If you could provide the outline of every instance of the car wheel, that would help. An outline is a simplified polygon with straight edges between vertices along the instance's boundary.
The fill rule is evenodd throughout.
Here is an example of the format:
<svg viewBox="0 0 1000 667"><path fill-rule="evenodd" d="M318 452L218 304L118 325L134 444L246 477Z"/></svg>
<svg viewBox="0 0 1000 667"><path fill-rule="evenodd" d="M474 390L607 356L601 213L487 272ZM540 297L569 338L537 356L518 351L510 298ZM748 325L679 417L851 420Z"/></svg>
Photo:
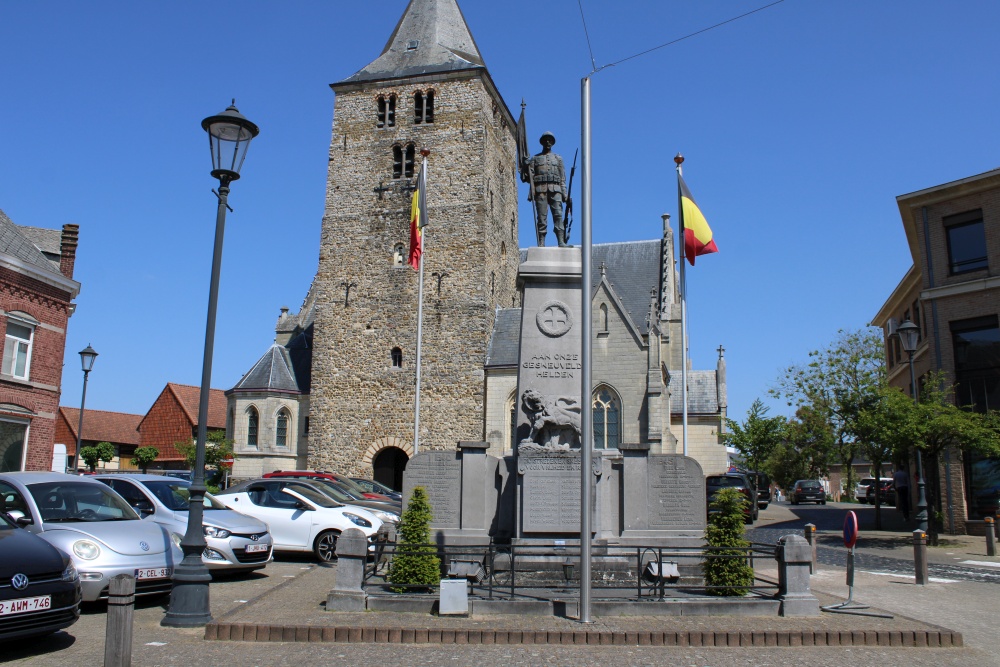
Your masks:
<svg viewBox="0 0 1000 667"><path fill-rule="evenodd" d="M822 502L821 500L819 504L824 505L826 505L826 500L823 500Z"/></svg>
<svg viewBox="0 0 1000 667"><path fill-rule="evenodd" d="M319 534L314 542L313 549L315 555L320 562L330 562L336 560L336 546L340 535L339 531L331 530L327 530Z"/></svg>

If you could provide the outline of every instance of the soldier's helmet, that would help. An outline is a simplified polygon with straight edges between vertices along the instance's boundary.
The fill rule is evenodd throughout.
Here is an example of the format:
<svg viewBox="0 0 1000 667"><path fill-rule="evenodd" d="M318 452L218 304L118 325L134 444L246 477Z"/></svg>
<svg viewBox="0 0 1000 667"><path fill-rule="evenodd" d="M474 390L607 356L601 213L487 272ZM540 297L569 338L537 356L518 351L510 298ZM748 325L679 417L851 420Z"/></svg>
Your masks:
<svg viewBox="0 0 1000 667"><path fill-rule="evenodd" d="M544 145L544 141L546 137L550 138L553 145L556 143L556 139L554 135L550 132L545 131L541 136L539 140L540 144Z"/></svg>

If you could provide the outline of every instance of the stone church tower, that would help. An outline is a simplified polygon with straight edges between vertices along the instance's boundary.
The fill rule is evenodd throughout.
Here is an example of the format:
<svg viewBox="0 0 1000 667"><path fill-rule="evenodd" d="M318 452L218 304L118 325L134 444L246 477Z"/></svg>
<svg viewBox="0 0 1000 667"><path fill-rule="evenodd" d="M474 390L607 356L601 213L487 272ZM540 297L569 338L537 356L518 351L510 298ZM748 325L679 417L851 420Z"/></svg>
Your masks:
<svg viewBox="0 0 1000 667"><path fill-rule="evenodd" d="M518 253L515 123L488 72L456 0L411 0L381 55L351 77L332 85L336 97L318 272L312 290L316 302L307 465L311 468L372 474L385 481L391 469L399 475L413 449L418 273L407 265L411 197L423 150L429 150L426 206L429 219L425 232L423 345L420 449L450 449L459 441L484 439L484 360L497 309L517 305L516 280Z"/></svg>

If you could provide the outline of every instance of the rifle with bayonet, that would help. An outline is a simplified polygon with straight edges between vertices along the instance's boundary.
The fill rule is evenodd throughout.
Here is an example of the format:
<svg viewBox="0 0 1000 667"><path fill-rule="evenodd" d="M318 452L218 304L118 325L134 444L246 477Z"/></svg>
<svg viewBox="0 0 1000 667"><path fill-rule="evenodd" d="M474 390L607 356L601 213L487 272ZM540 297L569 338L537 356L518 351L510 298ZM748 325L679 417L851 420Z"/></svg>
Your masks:
<svg viewBox="0 0 1000 667"><path fill-rule="evenodd" d="M571 194L573 181L575 173L576 165L579 149L575 152L567 189L567 195L564 207L564 213L566 241L568 244L572 223L573 203Z"/></svg>

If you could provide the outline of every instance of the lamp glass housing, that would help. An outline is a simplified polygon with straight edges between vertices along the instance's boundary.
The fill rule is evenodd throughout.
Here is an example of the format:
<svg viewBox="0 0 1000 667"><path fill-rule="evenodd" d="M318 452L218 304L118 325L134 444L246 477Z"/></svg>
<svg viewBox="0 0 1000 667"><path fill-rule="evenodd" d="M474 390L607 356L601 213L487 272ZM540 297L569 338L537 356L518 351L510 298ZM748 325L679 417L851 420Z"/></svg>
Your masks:
<svg viewBox="0 0 1000 667"><path fill-rule="evenodd" d="M98 353L89 345L85 349L79 352L81 359L82 370L89 373L92 369Z"/></svg>
<svg viewBox="0 0 1000 667"><path fill-rule="evenodd" d="M908 353L912 353L916 350L920 331L919 326L908 320L897 326L896 332L903 350Z"/></svg>
<svg viewBox="0 0 1000 667"><path fill-rule="evenodd" d="M221 179L233 180L237 179L251 141L259 132L258 127L242 115L233 104L221 113L202 120L202 126L209 135L213 169L211 175Z"/></svg>

